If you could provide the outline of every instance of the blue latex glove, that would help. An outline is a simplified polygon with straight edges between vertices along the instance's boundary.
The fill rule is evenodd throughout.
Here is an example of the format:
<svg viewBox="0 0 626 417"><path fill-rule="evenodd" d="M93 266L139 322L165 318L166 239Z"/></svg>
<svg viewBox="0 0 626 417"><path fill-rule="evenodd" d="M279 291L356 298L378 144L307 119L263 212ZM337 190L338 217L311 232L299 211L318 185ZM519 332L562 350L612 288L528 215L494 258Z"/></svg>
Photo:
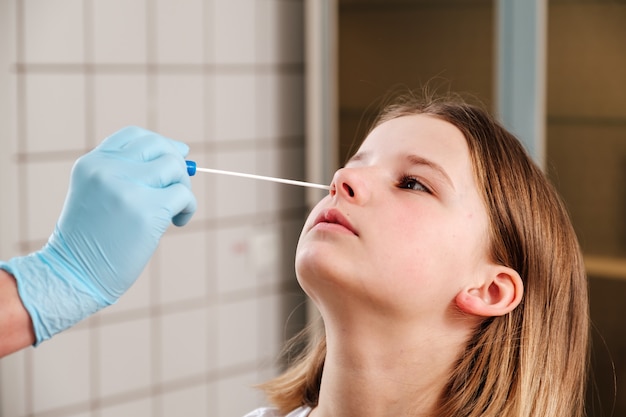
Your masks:
<svg viewBox="0 0 626 417"><path fill-rule="evenodd" d="M106 306L114 303L137 279L155 250L162 235L170 223L181 226L187 223L196 209L196 201L193 195L184 157L189 153L186 145L137 127L128 127L109 137L96 148L79 159L73 167L69 189L63 209L53 234L44 249L25 257L18 257L0 265L16 278L21 299L32 319L38 344Z"/></svg>

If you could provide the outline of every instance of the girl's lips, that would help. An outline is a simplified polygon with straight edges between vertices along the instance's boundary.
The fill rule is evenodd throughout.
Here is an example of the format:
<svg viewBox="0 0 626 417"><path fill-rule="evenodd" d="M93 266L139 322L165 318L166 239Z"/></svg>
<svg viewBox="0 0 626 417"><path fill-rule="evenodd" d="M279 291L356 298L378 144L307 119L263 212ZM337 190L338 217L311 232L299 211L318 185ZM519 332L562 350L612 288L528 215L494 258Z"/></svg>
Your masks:
<svg viewBox="0 0 626 417"><path fill-rule="evenodd" d="M336 209L333 208L324 210L315 220L314 227L321 223L334 224L341 226L349 231L358 237L358 233L355 229L342 213Z"/></svg>

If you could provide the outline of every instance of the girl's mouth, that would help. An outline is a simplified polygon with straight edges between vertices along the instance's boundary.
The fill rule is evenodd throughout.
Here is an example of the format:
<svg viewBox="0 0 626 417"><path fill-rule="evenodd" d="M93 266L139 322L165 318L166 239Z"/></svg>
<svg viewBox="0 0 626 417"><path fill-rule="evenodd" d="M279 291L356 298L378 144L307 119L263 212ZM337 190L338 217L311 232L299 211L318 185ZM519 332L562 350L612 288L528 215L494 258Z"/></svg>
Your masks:
<svg viewBox="0 0 626 417"><path fill-rule="evenodd" d="M338 210L334 208L323 210L323 212L315 219L314 227L320 224L326 224L337 225L349 231L353 234L357 236L359 235L357 231L342 213Z"/></svg>

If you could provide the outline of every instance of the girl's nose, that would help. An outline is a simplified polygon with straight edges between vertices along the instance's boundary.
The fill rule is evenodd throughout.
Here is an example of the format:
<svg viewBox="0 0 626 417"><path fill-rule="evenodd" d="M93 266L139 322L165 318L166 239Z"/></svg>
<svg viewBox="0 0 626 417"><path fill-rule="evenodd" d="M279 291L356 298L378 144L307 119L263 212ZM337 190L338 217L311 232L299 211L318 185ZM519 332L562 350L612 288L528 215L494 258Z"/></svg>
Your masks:
<svg viewBox="0 0 626 417"><path fill-rule="evenodd" d="M368 200L370 192L366 182L364 173L359 168L342 168L337 171L334 176L330 188L330 193L331 197L342 198L357 204L362 204Z"/></svg>

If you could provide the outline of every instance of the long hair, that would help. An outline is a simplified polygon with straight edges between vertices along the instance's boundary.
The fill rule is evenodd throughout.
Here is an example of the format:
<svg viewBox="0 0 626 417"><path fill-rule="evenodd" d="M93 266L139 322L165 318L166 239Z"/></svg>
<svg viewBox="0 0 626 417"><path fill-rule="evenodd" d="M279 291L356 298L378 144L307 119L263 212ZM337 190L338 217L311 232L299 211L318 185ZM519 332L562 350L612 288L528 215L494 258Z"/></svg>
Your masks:
<svg viewBox="0 0 626 417"><path fill-rule="evenodd" d="M455 365L438 403L437 417L580 417L584 415L584 403L589 351L589 320L587 282L580 248L564 204L541 170L534 164L518 140L480 107L468 104L458 99L419 99L412 95L405 95L386 107L379 115L373 127L392 119L408 115L426 114L448 122L460 129L467 141L474 169L474 174L490 219L489 254L494 262L513 268L521 275L524 285L524 296L519 306L506 315L486 319L476 329ZM325 341L323 335L296 363L280 376L262 386L271 401L284 413L305 404L313 407L317 404L325 354Z"/></svg>

